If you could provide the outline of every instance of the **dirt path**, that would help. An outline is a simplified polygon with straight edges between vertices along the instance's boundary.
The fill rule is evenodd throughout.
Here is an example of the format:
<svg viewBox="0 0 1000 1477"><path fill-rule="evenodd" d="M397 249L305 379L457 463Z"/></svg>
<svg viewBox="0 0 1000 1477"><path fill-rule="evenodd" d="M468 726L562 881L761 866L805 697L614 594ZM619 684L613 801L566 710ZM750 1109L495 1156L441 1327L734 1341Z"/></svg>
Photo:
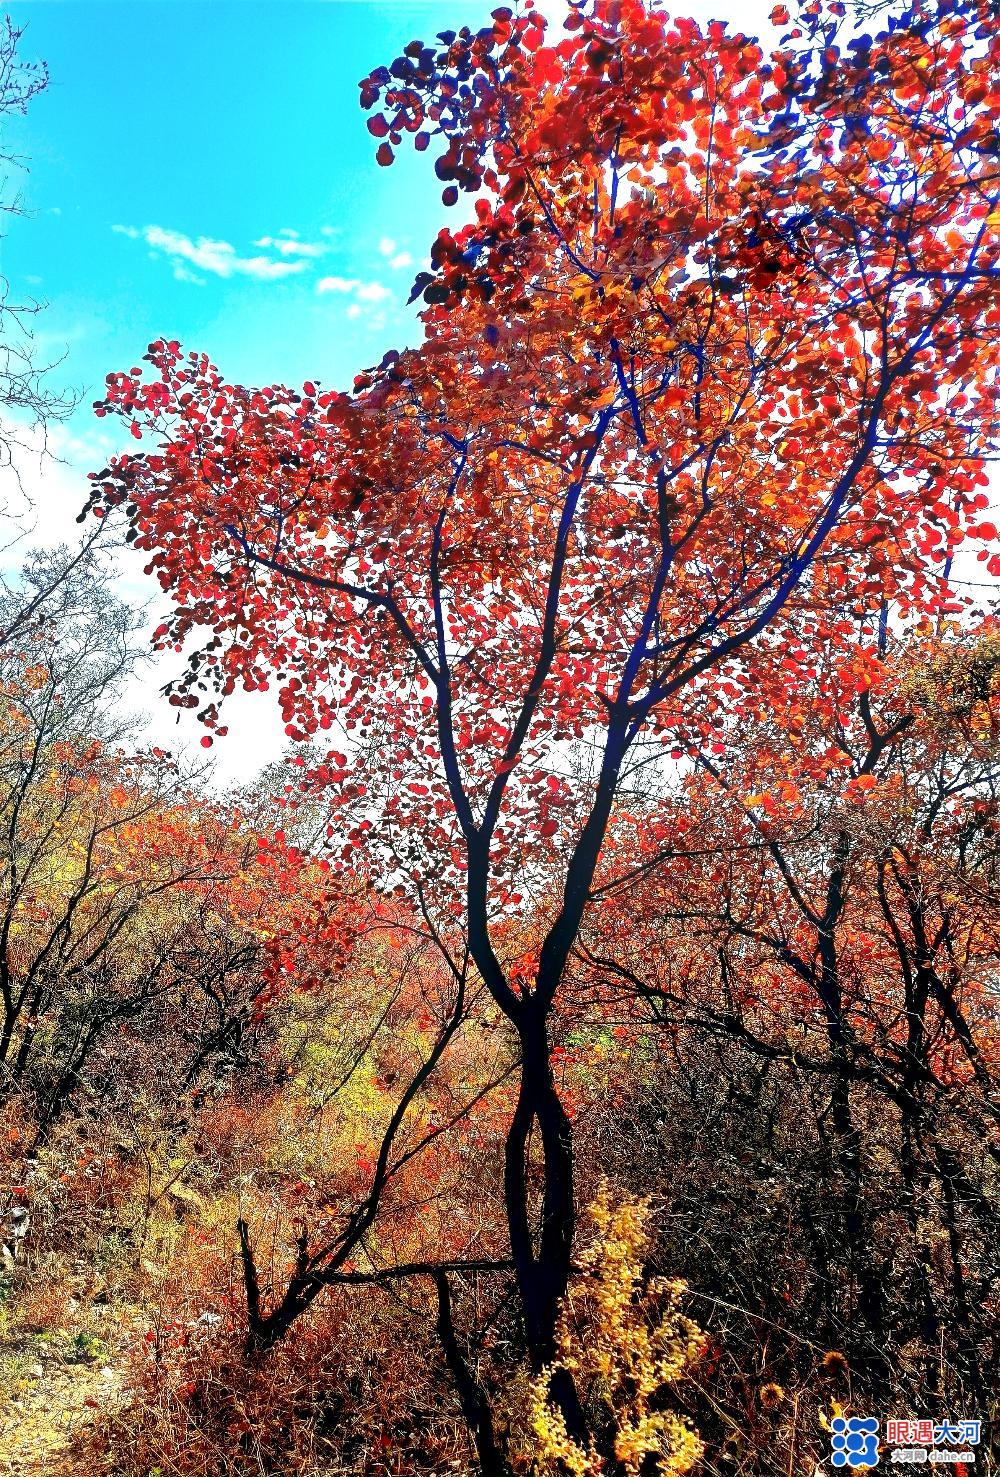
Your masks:
<svg viewBox="0 0 1000 1477"><path fill-rule="evenodd" d="M118 1397L122 1377L113 1362L115 1353L105 1345L82 1343L71 1335L56 1334L19 1340L0 1348L0 1477L64 1477L64 1459L74 1438Z"/></svg>

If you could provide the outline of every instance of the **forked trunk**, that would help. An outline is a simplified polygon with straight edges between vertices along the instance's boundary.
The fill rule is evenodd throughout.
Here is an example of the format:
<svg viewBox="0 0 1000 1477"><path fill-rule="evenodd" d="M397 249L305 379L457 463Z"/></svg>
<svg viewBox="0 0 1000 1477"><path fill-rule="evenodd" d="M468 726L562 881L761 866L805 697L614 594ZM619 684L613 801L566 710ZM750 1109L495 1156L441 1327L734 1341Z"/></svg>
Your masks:
<svg viewBox="0 0 1000 1477"><path fill-rule="evenodd" d="M520 1092L506 1142L505 1195L513 1261L521 1300L528 1354L532 1369L538 1373L553 1363L557 1353L556 1334L560 1308L570 1275L575 1215L574 1210L572 1128L553 1081L544 1016L539 1012L529 1014L519 1025L522 1053ZM560 1369L551 1375L550 1397L563 1414L569 1433L578 1440L586 1439L586 1423L570 1372ZM542 1197L540 1226L532 1231L532 1190L529 1171L529 1151L534 1125L537 1124L542 1163Z"/></svg>

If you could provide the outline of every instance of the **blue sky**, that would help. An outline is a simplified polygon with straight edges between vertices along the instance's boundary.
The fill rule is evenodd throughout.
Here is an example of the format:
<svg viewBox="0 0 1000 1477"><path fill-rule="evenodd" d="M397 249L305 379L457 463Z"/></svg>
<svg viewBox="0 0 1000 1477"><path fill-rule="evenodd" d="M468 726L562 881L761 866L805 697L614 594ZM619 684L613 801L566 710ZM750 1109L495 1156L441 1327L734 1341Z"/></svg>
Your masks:
<svg viewBox="0 0 1000 1477"><path fill-rule="evenodd" d="M451 25L482 24L496 0L188 0L8 0L13 21L26 26L23 54L47 60L52 84L9 135L31 159L22 194L31 215L13 222L1 246L3 275L47 301L40 342L48 354L67 354L59 375L84 393L83 423L108 371L129 366L151 338L164 334L207 352L229 378L247 382L320 380L339 384L419 330L404 305L417 265L447 217L429 159L403 149L390 169L379 168L358 100L358 81L375 66L391 60L408 41ZM684 11L725 14L733 26L766 27L766 0L697 0ZM564 14L560 0L544 0L548 15Z"/></svg>
<svg viewBox="0 0 1000 1477"><path fill-rule="evenodd" d="M229 377L252 382L314 378L340 383L398 339L415 333L412 313L402 311L416 267L446 213L426 159L404 154L390 170L379 169L357 100L357 80L415 37L487 12L487 5L427 3L259 3L255 0L133 0L130 4L50 0L9 7L14 21L26 25L23 53L47 60L52 84L9 135L31 159L22 194L31 216L14 222L3 245L3 274L49 303L40 330L45 351L68 356L58 374L93 401L108 371L130 365L149 339L163 333L210 353Z"/></svg>
<svg viewBox="0 0 1000 1477"><path fill-rule="evenodd" d="M0 269L17 297L28 292L47 305L35 324L38 357L61 360L49 383L74 388L82 399L68 426L58 427L50 440L60 462L29 458L19 467L23 491L34 505L29 536L16 540L0 526L0 563L17 566L27 543L76 540L75 518L87 494L86 474L123 446L115 427L91 414L108 372L136 365L150 340L163 334L208 354L229 379L247 383L320 381L346 387L359 369L420 336L415 310L404 307L411 283L440 225L456 214L444 208L429 157L402 150L391 169L379 169L358 101L358 80L410 42L451 26L483 24L494 0L74 0L8 0L7 11L24 32L22 55L47 61L52 82L24 119L6 123L4 143L29 157L30 171L20 179L24 217L9 219L0 248ZM285 745L275 705L255 694L226 704L231 736L217 746L220 780L247 780ZM125 696L130 705L150 714L149 738L196 742L202 732L187 714L179 730L156 689L178 669L179 657L158 657ZM770 0L690 0L677 8L703 19L718 14L751 33L765 28ZM128 551L118 560L118 590L136 604L149 599L149 629L160 621L156 588L142 574L140 557ZM537 7L560 21L565 0L541 0ZM9 487L0 487L0 511L18 500Z"/></svg>
<svg viewBox="0 0 1000 1477"><path fill-rule="evenodd" d="M22 56L47 61L51 85L5 133L5 144L28 157L29 172L17 179L26 215L9 220L0 248L0 268L18 294L29 293L47 305L35 324L37 357L61 360L49 383L77 391L81 402L68 425L55 428L50 440L59 462L23 456L18 471L32 511L21 515L29 536L0 527L2 563L13 571L29 543L74 541L88 474L122 444L115 427L91 414L108 372L136 364L150 339L164 334L209 354L228 378L250 383L315 379L342 386L388 347L419 339L415 310L404 307L414 275L447 213L427 160L403 152L391 170L379 169L358 101L358 80L417 36L486 17L487 3L260 3L256 0L127 0L109 4L82 0L11 1L7 11L24 30ZM236 698L228 709L231 737L217 747L219 781L246 781L284 748L283 727L273 702ZM170 654L144 667L122 700L147 716L150 740L195 745L202 731L184 714L180 725L157 691L181 661ZM149 630L162 618L157 588L142 574L141 559L129 551L117 558L117 591L136 605L149 601ZM24 507L19 488L0 488L0 509Z"/></svg>

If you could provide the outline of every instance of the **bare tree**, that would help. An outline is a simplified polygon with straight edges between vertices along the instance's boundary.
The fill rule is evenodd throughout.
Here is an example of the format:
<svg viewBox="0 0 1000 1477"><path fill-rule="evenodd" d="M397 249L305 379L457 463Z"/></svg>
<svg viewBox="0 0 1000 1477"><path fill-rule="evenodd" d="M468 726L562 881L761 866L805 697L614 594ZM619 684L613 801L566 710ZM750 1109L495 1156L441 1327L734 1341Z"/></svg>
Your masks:
<svg viewBox="0 0 1000 1477"><path fill-rule="evenodd" d="M68 415L76 403L72 394L50 390L44 380L53 363L38 360L32 323L45 304L16 288L4 273L0 272L0 468L16 472L16 449L36 449L35 436L28 445L25 432L41 432L43 449L47 425ZM48 87L48 70L43 62L26 62L19 53L24 30L5 16L0 24L0 131L10 118L27 113L30 102ZM27 214L15 178L27 168L25 158L12 149L4 135L0 140L0 219ZM7 233L0 224L0 239Z"/></svg>

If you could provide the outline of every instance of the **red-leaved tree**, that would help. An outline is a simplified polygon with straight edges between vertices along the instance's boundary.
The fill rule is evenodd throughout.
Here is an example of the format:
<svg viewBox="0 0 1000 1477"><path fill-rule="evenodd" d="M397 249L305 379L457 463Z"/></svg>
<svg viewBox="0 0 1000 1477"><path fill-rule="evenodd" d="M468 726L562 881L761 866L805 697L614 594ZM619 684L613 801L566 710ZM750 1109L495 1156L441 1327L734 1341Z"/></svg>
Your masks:
<svg viewBox="0 0 1000 1477"><path fill-rule="evenodd" d="M570 1273L574 1218L571 1124L552 1076L550 1023L614 813L633 784L669 765L678 733L711 751L718 714L767 679L793 685L815 674L817 646L836 642L840 613L892 608L895 620L959 609L945 577L958 542L976 537L995 571L994 529L980 520L995 423L991 394L997 342L997 35L986 0L912 0L872 35L845 29L839 4L810 3L772 51L716 22L704 29L635 0L584 0L551 45L539 14L498 9L489 25L414 44L361 85L381 165L405 139L434 150L446 204L473 195L472 223L440 234L414 291L424 299L422 345L386 356L346 392L230 385L205 357L163 340L149 346L150 371L113 374L97 413L120 415L144 445L95 474L93 510L125 504L133 536L174 607L157 640L192 653L171 698L217 729L220 695L276 684L290 737L316 739L315 780L335 802L334 845L346 863L359 842L392 856L391 884L409 894L458 975L464 952L518 1036L522 1077L505 1147L506 1214L529 1355L536 1370L552 1361L558 1304ZM537 952L512 956L497 923L534 899L545 923ZM288 1313L306 1307L335 1269L328 1249L302 1250ZM582 1419L565 1369L553 1392L573 1430ZM754 665L762 648L785 648L783 664ZM328 751L321 738L337 723L346 736Z"/></svg>

